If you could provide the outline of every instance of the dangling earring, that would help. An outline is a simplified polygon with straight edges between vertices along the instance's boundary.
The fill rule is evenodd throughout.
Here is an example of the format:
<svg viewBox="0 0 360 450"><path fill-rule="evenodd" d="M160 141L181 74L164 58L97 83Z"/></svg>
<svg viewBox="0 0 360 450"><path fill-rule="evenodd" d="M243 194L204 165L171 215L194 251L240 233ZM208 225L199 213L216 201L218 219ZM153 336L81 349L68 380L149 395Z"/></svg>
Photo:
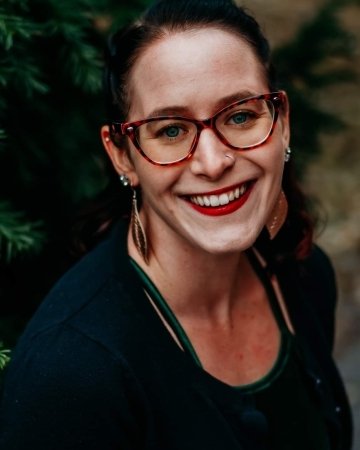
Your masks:
<svg viewBox="0 0 360 450"><path fill-rule="evenodd" d="M280 230L284 223L286 219L288 211L288 203L285 195L283 190L281 190L280 194L267 222L266 227L269 234L270 240L273 240Z"/></svg>
<svg viewBox="0 0 360 450"><path fill-rule="evenodd" d="M140 218L137 203L137 196L136 189L132 188L133 193L132 202L131 221L131 225L132 237L135 245L139 253L144 260L147 265L148 263L148 248L146 235L142 224Z"/></svg>
<svg viewBox="0 0 360 450"><path fill-rule="evenodd" d="M139 214L137 203L137 194L136 190L132 187L129 178L125 174L121 174L119 177L120 182L124 188L130 185L132 190L132 199L131 222L131 227L132 237L135 245L139 253L148 265L148 251L147 240L143 225L142 225Z"/></svg>
<svg viewBox="0 0 360 450"><path fill-rule="evenodd" d="M290 160L291 156L291 152L292 152L290 147L288 146L285 151L284 161L287 162Z"/></svg>

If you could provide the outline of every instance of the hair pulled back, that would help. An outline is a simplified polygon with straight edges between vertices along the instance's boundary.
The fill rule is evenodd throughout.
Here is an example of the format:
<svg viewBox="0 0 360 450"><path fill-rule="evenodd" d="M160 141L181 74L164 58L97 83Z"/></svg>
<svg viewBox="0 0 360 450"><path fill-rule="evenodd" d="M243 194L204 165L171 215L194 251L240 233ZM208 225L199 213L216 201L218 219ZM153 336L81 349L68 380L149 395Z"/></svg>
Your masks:
<svg viewBox="0 0 360 450"><path fill-rule="evenodd" d="M157 40L171 34L205 28L216 28L235 34L248 43L261 65L270 91L278 89L274 69L271 62L269 45L258 24L254 18L231 0L158 0L136 21L115 33L109 40L105 56L104 85L109 122L126 120L130 103L128 84L132 69L137 59L145 49ZM311 249L313 233L313 222L306 209L305 197L295 181L291 161L284 166L283 189L288 200L289 208L287 220L274 240L270 241L265 229L255 244L271 264L275 265L289 259L305 257ZM86 212L78 223L78 228L82 235L77 248L84 251L93 245L110 225L119 217L129 215L130 207L130 193L121 188L112 171L111 181L107 190L102 193L95 205Z"/></svg>
<svg viewBox="0 0 360 450"><path fill-rule="evenodd" d="M129 107L128 90L128 81L131 70L137 58L145 48L149 46L155 41L160 39L169 34L210 27L220 29L237 35L249 44L264 70L264 74L270 90L275 90L276 83L274 71L270 61L270 50L268 42L255 19L242 8L237 6L232 0L158 0L137 21L114 34L109 41L106 57L107 67L105 78L108 115L111 120L125 121Z"/></svg>

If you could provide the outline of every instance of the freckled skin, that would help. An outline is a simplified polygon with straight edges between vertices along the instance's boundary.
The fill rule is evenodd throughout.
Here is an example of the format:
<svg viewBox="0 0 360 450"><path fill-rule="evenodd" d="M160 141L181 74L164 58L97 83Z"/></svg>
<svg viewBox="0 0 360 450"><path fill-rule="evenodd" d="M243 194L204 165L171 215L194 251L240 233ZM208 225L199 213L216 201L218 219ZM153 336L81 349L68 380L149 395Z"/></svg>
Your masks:
<svg viewBox="0 0 360 450"><path fill-rule="evenodd" d="M178 166L165 168L152 165L143 159L132 146L131 152L135 179L142 186L144 200L142 214L150 230L153 245L168 239L173 250L177 244L199 248L211 253L242 250L251 246L263 227L279 193L283 168L283 154L288 138L287 118L281 117L270 140L257 149L246 152L232 151L222 144L210 130L203 131L196 151L192 159ZM177 105L186 107L190 116L203 119L214 113L214 106L218 100L233 93L246 90L258 94L269 91L260 66L248 44L232 34L214 29L207 29L199 31L172 35L151 45L140 57L132 70L130 82L132 97L129 120L136 120L146 117L156 108ZM250 179L258 179L253 192L246 205L234 214L220 218L203 217L192 209L180 196L185 194L210 191ZM223 157L228 150L235 158L235 164L231 166L231 159Z"/></svg>
<svg viewBox="0 0 360 450"><path fill-rule="evenodd" d="M147 266L140 257L129 234L128 243L129 253L147 272L171 307L190 339L205 369L218 378L232 384L246 384L266 374L276 359L280 343L280 335L264 289L249 264L243 251L252 246L267 221L280 192L284 161L284 153L289 141L289 128L287 112L281 112L272 136L266 143L255 149L247 151L234 151L225 146L210 129L202 131L197 149L191 159L175 166L167 167L156 166L145 160L130 142L128 150L119 150L106 140L107 129L103 128L103 141L117 171L128 175L133 186L141 185L142 205L140 213L150 245L150 258ZM131 71L129 82L131 103L128 121L136 121L150 116L154 110L181 107L187 117L206 119L218 111L220 102L228 96L247 91L251 96L269 92L261 67L249 45L239 37L213 27L199 30L173 34L153 43L140 54ZM196 211L184 197L224 189L249 181L255 181L250 194L243 206L229 214L212 217Z"/></svg>

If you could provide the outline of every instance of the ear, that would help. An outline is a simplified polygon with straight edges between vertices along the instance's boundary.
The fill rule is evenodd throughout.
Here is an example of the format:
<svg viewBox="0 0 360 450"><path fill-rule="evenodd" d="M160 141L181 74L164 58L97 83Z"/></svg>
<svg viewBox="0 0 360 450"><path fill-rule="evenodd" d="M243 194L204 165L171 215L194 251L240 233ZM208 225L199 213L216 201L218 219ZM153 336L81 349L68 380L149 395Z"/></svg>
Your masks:
<svg viewBox="0 0 360 450"><path fill-rule="evenodd" d="M285 149L289 146L290 140L290 111L289 102L287 94L283 90L284 98L284 102L279 112L279 119L281 123L282 134L283 144Z"/></svg>
<svg viewBox="0 0 360 450"><path fill-rule="evenodd" d="M126 175L130 181L132 187L138 186L139 182L135 169L134 165L129 155L129 150L125 148L120 148L114 144L110 136L109 126L103 126L101 129L101 137L103 145L116 171L120 175Z"/></svg>

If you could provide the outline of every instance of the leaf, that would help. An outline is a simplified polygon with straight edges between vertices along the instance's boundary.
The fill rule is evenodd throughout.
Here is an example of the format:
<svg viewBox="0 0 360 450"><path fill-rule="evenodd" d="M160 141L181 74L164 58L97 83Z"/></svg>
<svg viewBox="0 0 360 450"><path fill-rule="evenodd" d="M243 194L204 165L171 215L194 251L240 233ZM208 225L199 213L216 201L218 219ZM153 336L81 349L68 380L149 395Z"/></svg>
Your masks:
<svg viewBox="0 0 360 450"><path fill-rule="evenodd" d="M20 254L23 254L29 252L39 252L45 241L45 237L43 229L42 230L43 224L39 221L35 222L27 221L24 213L13 209L8 202L0 202L0 260L3 259L8 263Z"/></svg>
<svg viewBox="0 0 360 450"><path fill-rule="evenodd" d="M0 342L0 370L3 370L7 365L10 361L10 356L9 356L11 352L9 349L5 349L3 348L3 344L4 343Z"/></svg>
<svg viewBox="0 0 360 450"><path fill-rule="evenodd" d="M0 45L4 45L3 46L7 52L13 47L14 43L14 39L18 36L23 39L29 40L33 34L38 33L40 26L34 22L26 18L16 15L10 13L6 13L3 8L0 8Z"/></svg>
<svg viewBox="0 0 360 450"><path fill-rule="evenodd" d="M0 61L0 65L1 69L0 74L0 85L6 87L10 85L16 87L18 91L23 93L29 98L37 93L44 94L49 91L49 86L42 81L42 73L35 60L30 57L32 56L26 56L19 52L18 53L14 52L12 55Z"/></svg>

